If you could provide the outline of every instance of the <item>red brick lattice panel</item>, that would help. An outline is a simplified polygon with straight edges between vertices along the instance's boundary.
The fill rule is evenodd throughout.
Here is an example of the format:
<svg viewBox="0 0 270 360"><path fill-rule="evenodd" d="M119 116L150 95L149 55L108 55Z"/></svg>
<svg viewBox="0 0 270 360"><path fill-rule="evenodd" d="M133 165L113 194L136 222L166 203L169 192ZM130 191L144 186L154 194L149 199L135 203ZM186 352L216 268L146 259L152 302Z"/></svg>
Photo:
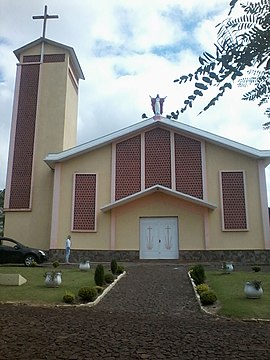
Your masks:
<svg viewBox="0 0 270 360"><path fill-rule="evenodd" d="M96 206L96 174L75 174L74 195L74 199L73 222L73 230L82 231L95 231Z"/></svg>
<svg viewBox="0 0 270 360"><path fill-rule="evenodd" d="M65 60L65 54L45 54L43 59L44 63L62 62L66 61ZM24 63L31 62L40 62L40 55L25 55L27 56L23 56L23 61Z"/></svg>
<svg viewBox="0 0 270 360"><path fill-rule="evenodd" d="M145 133L145 187L148 188L157 184L162 185L166 187L171 188L171 159L170 136L170 132L161 128L157 128L152 130Z"/></svg>
<svg viewBox="0 0 270 360"><path fill-rule="evenodd" d="M179 134L175 134L175 162L176 184L176 190L194 197L202 199L203 197L202 167L201 150L201 143L198 141L184 136Z"/></svg>
<svg viewBox="0 0 270 360"><path fill-rule="evenodd" d="M115 190L115 201L125 197L137 192L141 191L141 136L139 135L122 142L121 142L116 145L116 167Z"/></svg>
<svg viewBox="0 0 270 360"><path fill-rule="evenodd" d="M239 172L221 172L222 194L223 206L224 228L226 230L236 230L247 229L246 207L245 200L245 194L244 177L243 172L239 171Z"/></svg>
<svg viewBox="0 0 270 360"><path fill-rule="evenodd" d="M35 128L36 120L36 114L39 74L39 65L28 65L22 67L18 103L18 110L14 144L14 152L12 172L10 198L9 208L14 209L25 209L30 208L31 182Z"/></svg>

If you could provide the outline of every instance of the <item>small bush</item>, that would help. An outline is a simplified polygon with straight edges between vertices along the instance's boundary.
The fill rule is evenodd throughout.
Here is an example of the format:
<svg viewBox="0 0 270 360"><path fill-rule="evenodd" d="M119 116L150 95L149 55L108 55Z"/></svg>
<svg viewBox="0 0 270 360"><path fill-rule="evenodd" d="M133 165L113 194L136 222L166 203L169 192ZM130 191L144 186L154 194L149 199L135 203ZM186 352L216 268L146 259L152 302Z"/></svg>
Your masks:
<svg viewBox="0 0 270 360"><path fill-rule="evenodd" d="M83 301L88 302L93 302L97 297L98 293L96 287L83 287L79 290L78 294L79 298Z"/></svg>
<svg viewBox="0 0 270 360"><path fill-rule="evenodd" d="M97 291L98 295L102 294L102 293L104 290L105 289L101 286L95 286L95 287Z"/></svg>
<svg viewBox="0 0 270 360"><path fill-rule="evenodd" d="M63 301L68 304L70 304L74 303L75 299L75 295L72 292L66 291L65 295L63 297Z"/></svg>
<svg viewBox="0 0 270 360"><path fill-rule="evenodd" d="M116 260L114 258L111 262L110 266L112 274L116 274L117 269L118 265Z"/></svg>
<svg viewBox="0 0 270 360"><path fill-rule="evenodd" d="M116 272L117 276L118 275L122 274L125 270L123 266L119 265L118 266Z"/></svg>
<svg viewBox="0 0 270 360"><path fill-rule="evenodd" d="M200 265L195 265L191 270L190 274L195 284L195 285L199 285L204 283L206 278L205 273L205 271L203 266L199 264Z"/></svg>
<svg viewBox="0 0 270 360"><path fill-rule="evenodd" d="M262 270L261 269L259 266L253 266L252 269L254 272L258 272Z"/></svg>
<svg viewBox="0 0 270 360"><path fill-rule="evenodd" d="M52 265L53 265L54 268L60 267L58 266L60 265L58 261L54 261Z"/></svg>
<svg viewBox="0 0 270 360"><path fill-rule="evenodd" d="M36 261L33 261L30 266L33 267L37 267L37 265L38 265Z"/></svg>
<svg viewBox="0 0 270 360"><path fill-rule="evenodd" d="M203 306L207 305L211 305L215 303L217 299L217 297L214 291L213 290L209 290L201 293L200 298L201 302Z"/></svg>
<svg viewBox="0 0 270 360"><path fill-rule="evenodd" d="M112 273L107 273L104 275L104 279L106 283L113 283L114 281L114 277Z"/></svg>
<svg viewBox="0 0 270 360"><path fill-rule="evenodd" d="M104 266L102 264L98 264L95 270L94 279L95 280L95 284L99 286L103 286L104 282L105 282L104 273Z"/></svg>
<svg viewBox="0 0 270 360"><path fill-rule="evenodd" d="M196 286L196 290L199 295L201 295L201 293L209 290L209 286L205 283L201 284Z"/></svg>

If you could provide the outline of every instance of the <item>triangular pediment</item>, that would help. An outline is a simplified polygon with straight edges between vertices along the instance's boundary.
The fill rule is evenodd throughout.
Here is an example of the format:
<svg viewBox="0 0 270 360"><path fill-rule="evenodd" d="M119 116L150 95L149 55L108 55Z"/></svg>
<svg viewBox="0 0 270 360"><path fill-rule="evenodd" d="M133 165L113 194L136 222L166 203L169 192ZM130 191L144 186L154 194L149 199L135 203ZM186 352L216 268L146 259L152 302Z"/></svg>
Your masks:
<svg viewBox="0 0 270 360"><path fill-rule="evenodd" d="M100 210L104 212L110 211L112 209L126 204L154 193L159 192L163 193L168 195L179 199L184 200L197 205L203 207L213 210L217 208L217 206L211 203L201 199L182 193L163 186L161 185L156 185L141 191L128 196L119 200L110 203L102 207Z"/></svg>

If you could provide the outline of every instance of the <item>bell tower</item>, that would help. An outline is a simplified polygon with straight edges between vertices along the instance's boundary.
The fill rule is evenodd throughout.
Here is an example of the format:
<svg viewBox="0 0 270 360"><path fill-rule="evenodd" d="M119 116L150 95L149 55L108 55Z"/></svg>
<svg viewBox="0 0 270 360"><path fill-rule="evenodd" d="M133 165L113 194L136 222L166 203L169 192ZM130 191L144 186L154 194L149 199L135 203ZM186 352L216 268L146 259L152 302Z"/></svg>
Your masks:
<svg viewBox="0 0 270 360"><path fill-rule="evenodd" d="M48 15L46 5L44 15L33 17L35 19L44 19L42 37L14 51L18 60L10 140L5 203L6 216L5 221L5 236L12 237L27 244L30 236L32 244L34 239L36 247L43 242L49 244L52 200L53 174L43 160L49 152L59 152L76 145L77 131L77 116L79 79L85 79L73 48L45 38L46 23L47 19L59 17L55 15Z"/></svg>

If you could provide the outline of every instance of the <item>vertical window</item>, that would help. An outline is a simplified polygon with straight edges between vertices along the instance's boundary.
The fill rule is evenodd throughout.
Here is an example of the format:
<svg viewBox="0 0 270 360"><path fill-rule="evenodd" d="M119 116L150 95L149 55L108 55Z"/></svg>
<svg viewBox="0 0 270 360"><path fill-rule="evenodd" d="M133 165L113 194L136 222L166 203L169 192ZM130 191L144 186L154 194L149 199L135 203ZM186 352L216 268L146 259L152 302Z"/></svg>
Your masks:
<svg viewBox="0 0 270 360"><path fill-rule="evenodd" d="M96 174L78 174L78 173L74 175L74 180L73 219L73 223L72 230L77 231L83 231L88 232L96 230Z"/></svg>
<svg viewBox="0 0 270 360"><path fill-rule="evenodd" d="M246 230L248 229L247 222L246 205L245 186L244 171L220 171L221 192L222 204L223 226L223 230L233 231Z"/></svg>

